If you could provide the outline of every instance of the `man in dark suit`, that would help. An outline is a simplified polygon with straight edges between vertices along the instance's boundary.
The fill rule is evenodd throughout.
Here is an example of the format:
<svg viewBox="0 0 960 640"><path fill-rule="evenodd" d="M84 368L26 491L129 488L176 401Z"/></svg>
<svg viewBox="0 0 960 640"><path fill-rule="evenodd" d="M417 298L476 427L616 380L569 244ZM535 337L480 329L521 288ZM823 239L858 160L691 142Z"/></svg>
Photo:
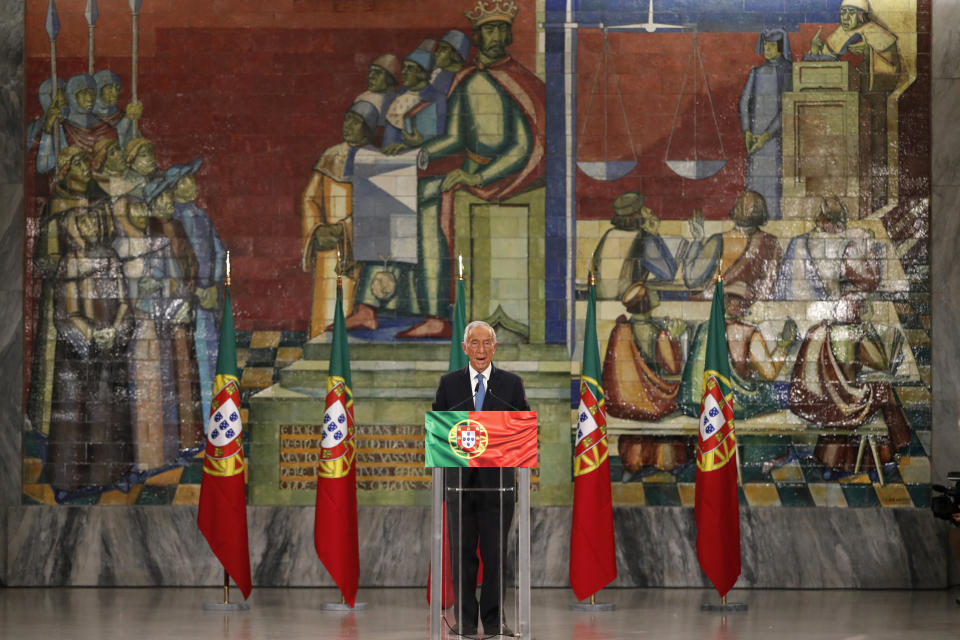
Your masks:
<svg viewBox="0 0 960 640"><path fill-rule="evenodd" d="M485 635L513 635L503 624L501 588L507 535L513 516L516 484L514 470L509 468L451 468L445 470L445 495L450 533L453 580L456 586L457 632L463 635L474 635L477 631L478 617L482 621ZM483 321L474 321L466 326L462 346L470 362L466 368L450 372L441 377L432 410L530 411L521 377L493 366L492 359L497 346L495 330ZM479 566L477 554L478 544L483 566L483 583L478 607L475 590Z"/></svg>

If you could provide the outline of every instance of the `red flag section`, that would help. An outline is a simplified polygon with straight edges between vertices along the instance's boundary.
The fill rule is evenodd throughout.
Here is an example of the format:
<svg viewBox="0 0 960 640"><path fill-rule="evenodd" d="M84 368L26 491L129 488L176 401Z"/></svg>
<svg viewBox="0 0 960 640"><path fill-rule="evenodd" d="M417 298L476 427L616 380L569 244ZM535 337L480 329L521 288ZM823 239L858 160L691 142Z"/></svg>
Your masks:
<svg viewBox="0 0 960 640"><path fill-rule="evenodd" d="M359 554L355 464L355 431L349 357L342 307L342 288L338 286L330 364L328 375L326 405L322 426L321 459L318 468L314 539L317 555L339 588L346 603L354 607L359 579Z"/></svg>
<svg viewBox="0 0 960 640"><path fill-rule="evenodd" d="M611 486L603 390L599 383L601 378L599 352L595 326L595 288L591 282L584 341L584 357L581 372L580 399L574 460L574 493L571 535L569 578L575 596L583 601L617 578L616 555Z"/></svg>
<svg viewBox="0 0 960 640"><path fill-rule="evenodd" d="M697 529L697 555L702 569L722 598L734 587L741 570L738 493L737 482L736 438L734 428L733 394L731 389L722 282L717 282L715 289L708 329L707 350L704 371L704 390L700 409L695 498L695 514Z"/></svg>
<svg viewBox="0 0 960 640"><path fill-rule="evenodd" d="M249 596L252 588L246 511L245 466L242 445L243 439L235 351L235 340L229 287L226 291L214 389L214 395L209 422L198 512L198 527L221 564L240 589L245 599Z"/></svg>

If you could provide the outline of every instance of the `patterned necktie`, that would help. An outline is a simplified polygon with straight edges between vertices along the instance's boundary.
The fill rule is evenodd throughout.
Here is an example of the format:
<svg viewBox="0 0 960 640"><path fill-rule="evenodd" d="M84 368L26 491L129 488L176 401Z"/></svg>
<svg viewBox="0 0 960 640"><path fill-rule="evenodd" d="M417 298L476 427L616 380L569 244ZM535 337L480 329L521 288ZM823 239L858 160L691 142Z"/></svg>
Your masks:
<svg viewBox="0 0 960 640"><path fill-rule="evenodd" d="M477 374L477 389L475 399L475 410L479 411L482 410L485 394L484 379L482 374Z"/></svg>

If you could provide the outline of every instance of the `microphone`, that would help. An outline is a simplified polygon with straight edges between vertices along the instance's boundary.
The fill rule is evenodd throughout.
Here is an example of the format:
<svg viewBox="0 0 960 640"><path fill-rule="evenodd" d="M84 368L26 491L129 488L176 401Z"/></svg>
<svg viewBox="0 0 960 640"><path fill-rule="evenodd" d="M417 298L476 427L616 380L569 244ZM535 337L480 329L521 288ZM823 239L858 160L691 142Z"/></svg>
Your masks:
<svg viewBox="0 0 960 640"><path fill-rule="evenodd" d="M488 384L486 391L488 393L493 397L503 403L507 405L511 410L516 411L524 411L524 409L520 409L501 397L494 393L491 384Z"/></svg>
<svg viewBox="0 0 960 640"><path fill-rule="evenodd" d="M479 381L474 387L472 395L465 398L447 410L452 411L457 410L468 402L474 402L479 386Z"/></svg>

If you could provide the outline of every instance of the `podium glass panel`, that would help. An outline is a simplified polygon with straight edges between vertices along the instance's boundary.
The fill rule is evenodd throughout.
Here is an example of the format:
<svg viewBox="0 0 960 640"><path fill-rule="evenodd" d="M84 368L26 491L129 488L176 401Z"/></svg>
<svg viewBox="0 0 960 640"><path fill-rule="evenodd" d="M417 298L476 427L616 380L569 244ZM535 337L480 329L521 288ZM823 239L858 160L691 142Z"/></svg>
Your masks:
<svg viewBox="0 0 960 640"><path fill-rule="evenodd" d="M431 571L430 582L430 640L463 637L511 637L530 638L530 467L536 465L536 413L529 411L519 412L468 412L430 412L426 418L426 465L432 467ZM444 613L444 512L447 522L447 549L454 599L453 606ZM482 584L476 597L478 567L482 561Z"/></svg>

